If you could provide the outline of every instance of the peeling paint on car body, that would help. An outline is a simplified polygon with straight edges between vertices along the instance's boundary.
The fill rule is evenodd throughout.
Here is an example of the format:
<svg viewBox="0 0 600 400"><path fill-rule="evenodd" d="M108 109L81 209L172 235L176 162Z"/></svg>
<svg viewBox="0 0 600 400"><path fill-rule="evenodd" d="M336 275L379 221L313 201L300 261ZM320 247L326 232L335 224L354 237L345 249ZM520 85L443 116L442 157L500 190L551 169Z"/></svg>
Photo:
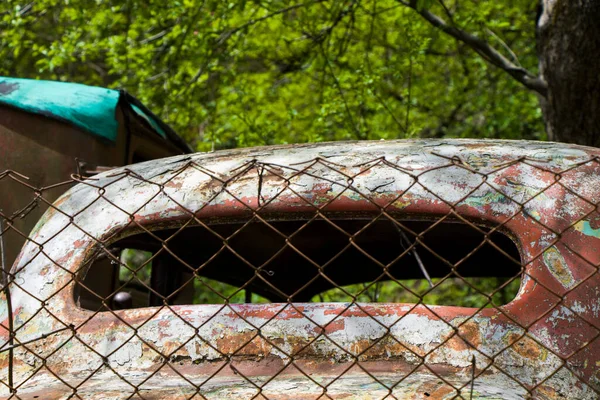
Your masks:
<svg viewBox="0 0 600 400"><path fill-rule="evenodd" d="M279 146L180 156L114 169L74 187L59 199L32 233L13 268L15 279L10 288L18 347L14 351L14 380L21 400L37 397L69 398L77 386L77 396L88 399L125 399L137 392L146 399L177 399L199 394L212 399L264 398L273 399L301 399L321 396L324 386L331 398L365 399L386 397L447 399L470 395L472 374L477 377L473 386L473 399L519 399L598 398L600 349L598 320L600 279L595 265L600 264L600 238L584 223L597 213L589 201L600 201L600 164L587 161L600 155L599 149L553 143L464 140L416 140ZM110 243L132 232L129 215L148 230L178 226L193 214L199 219L242 220L260 207L261 213L278 216L313 212L325 203L331 212L370 211L375 204L388 212L434 219L453 211L469 220L502 226L518 244L526 274L516 299L500 308L477 309L403 304L322 303L199 305L156 307L95 313L80 308L74 303L72 278L91 257L99 242ZM555 174L566 171L574 176L568 191L555 181ZM8 352L0 352L0 380L7 382ZM2 325L7 326L6 299L0 299ZM0 339L6 343L8 332L0 330ZM0 395L9 395L6 386L1 386ZM348 190L348 176L352 177L352 190ZM225 181L227 192L219 191Z"/></svg>

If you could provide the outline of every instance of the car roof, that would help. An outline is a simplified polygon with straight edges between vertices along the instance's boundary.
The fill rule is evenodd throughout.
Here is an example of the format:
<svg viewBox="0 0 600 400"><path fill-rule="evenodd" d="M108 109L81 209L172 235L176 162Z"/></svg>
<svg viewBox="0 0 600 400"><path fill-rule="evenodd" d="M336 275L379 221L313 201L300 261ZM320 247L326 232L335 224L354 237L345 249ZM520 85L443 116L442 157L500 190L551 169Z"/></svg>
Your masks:
<svg viewBox="0 0 600 400"><path fill-rule="evenodd" d="M245 219L251 207L257 207L257 188L263 200L278 197L268 205L297 212L303 208L314 211L314 207L287 200L277 194L285 182L291 181L307 195L319 190L327 196L335 196L346 189L350 182L360 192L381 197L407 190L408 178L422 175L421 180L429 179L441 194L422 192L418 196L443 197L442 204L460 199L467 187L480 185L485 174L500 173L516 163L527 168L523 173L526 185L545 187L552 174L585 164L600 154L598 149L574 145L545 142L466 140L416 140L345 142L261 147L176 156L113 169L83 181L65 193L47 212L30 235L33 240L25 248L14 267L25 265L39 253L37 244L73 236L59 230L73 218L83 242L96 241L130 225L132 214L136 224L164 223L188 217L196 211L196 217L221 216L223 212L242 215ZM486 203L490 213L501 214L515 212L520 205L515 202L513 211L504 201ZM57 243L52 249L57 259L64 257L71 243ZM529 203L531 207L549 207L539 195ZM346 192L337 200L352 201L363 194ZM508 179L493 184L519 191ZM447 174L444 167L452 167L459 175ZM531 171L547 171L543 179ZM596 189L586 180L587 191ZM581 176L573 185L584 182ZM372 169L377 164L383 172Z"/></svg>

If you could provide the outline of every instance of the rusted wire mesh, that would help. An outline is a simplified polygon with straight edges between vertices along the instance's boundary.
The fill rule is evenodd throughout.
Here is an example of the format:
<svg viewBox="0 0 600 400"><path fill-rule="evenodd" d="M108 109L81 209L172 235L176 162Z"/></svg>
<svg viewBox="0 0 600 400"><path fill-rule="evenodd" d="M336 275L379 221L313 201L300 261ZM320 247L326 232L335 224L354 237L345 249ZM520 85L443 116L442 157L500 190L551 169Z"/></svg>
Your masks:
<svg viewBox="0 0 600 400"><path fill-rule="evenodd" d="M0 187L24 199L20 208L1 211L3 246L11 234L27 242L11 270L5 269L0 306L0 392L7 398L257 399L552 398L598 399L600 390L599 285L600 224L598 218L600 166L596 156L580 153L557 157L502 154L426 152L389 156L290 155L284 151L211 158L199 156L136 165L86 178L74 174L71 181L38 189L15 171L0 173ZM32 209L48 209L32 232L21 230ZM53 204L47 193L57 188L73 188Z"/></svg>

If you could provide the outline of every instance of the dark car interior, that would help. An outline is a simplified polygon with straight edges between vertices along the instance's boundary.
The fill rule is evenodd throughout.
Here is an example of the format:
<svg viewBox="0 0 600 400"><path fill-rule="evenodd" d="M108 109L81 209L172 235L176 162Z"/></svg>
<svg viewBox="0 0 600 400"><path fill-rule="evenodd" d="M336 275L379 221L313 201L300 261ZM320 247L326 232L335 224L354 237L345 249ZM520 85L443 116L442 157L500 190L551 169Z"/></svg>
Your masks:
<svg viewBox="0 0 600 400"><path fill-rule="evenodd" d="M220 292L223 283L236 294L244 293L242 302L252 303L254 298L260 298L262 302L306 302L323 300L318 295L335 288L361 284L366 288L374 283L386 282L400 285L408 280L426 280L431 283L446 278L517 278L522 273L519 252L514 242L504 234L484 227L446 219L442 221L403 221L396 223L384 216L373 218L318 217L299 220L251 220L247 222L196 224L185 228L156 230L132 235L118 241L106 249L99 249L97 256L90 261L87 272L75 291L75 298L83 308L94 310L105 308L134 308L167 304L191 304L211 302L211 296L223 302L234 301ZM126 250L130 254L142 254L141 261L129 262L122 257ZM102 298L113 298L111 303L103 302Z"/></svg>

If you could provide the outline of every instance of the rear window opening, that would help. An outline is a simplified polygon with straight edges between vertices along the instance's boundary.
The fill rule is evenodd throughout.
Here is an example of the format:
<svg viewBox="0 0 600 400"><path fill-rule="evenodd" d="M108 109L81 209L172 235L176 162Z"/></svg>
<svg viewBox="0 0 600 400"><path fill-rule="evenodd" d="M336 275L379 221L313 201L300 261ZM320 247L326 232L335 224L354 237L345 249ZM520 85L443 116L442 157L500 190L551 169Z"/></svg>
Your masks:
<svg viewBox="0 0 600 400"><path fill-rule="evenodd" d="M521 264L517 247L507 236L484 227L453 221L402 221L398 224L384 217L376 219L324 219L319 217L313 220L264 222L254 219L245 223L224 223L191 226L181 229L167 229L129 236L98 252L76 286L74 299L83 309L94 310L137 308L167 304L204 304L294 302L351 302L416 303L473 307L490 307L505 304L514 299L520 286Z"/></svg>

